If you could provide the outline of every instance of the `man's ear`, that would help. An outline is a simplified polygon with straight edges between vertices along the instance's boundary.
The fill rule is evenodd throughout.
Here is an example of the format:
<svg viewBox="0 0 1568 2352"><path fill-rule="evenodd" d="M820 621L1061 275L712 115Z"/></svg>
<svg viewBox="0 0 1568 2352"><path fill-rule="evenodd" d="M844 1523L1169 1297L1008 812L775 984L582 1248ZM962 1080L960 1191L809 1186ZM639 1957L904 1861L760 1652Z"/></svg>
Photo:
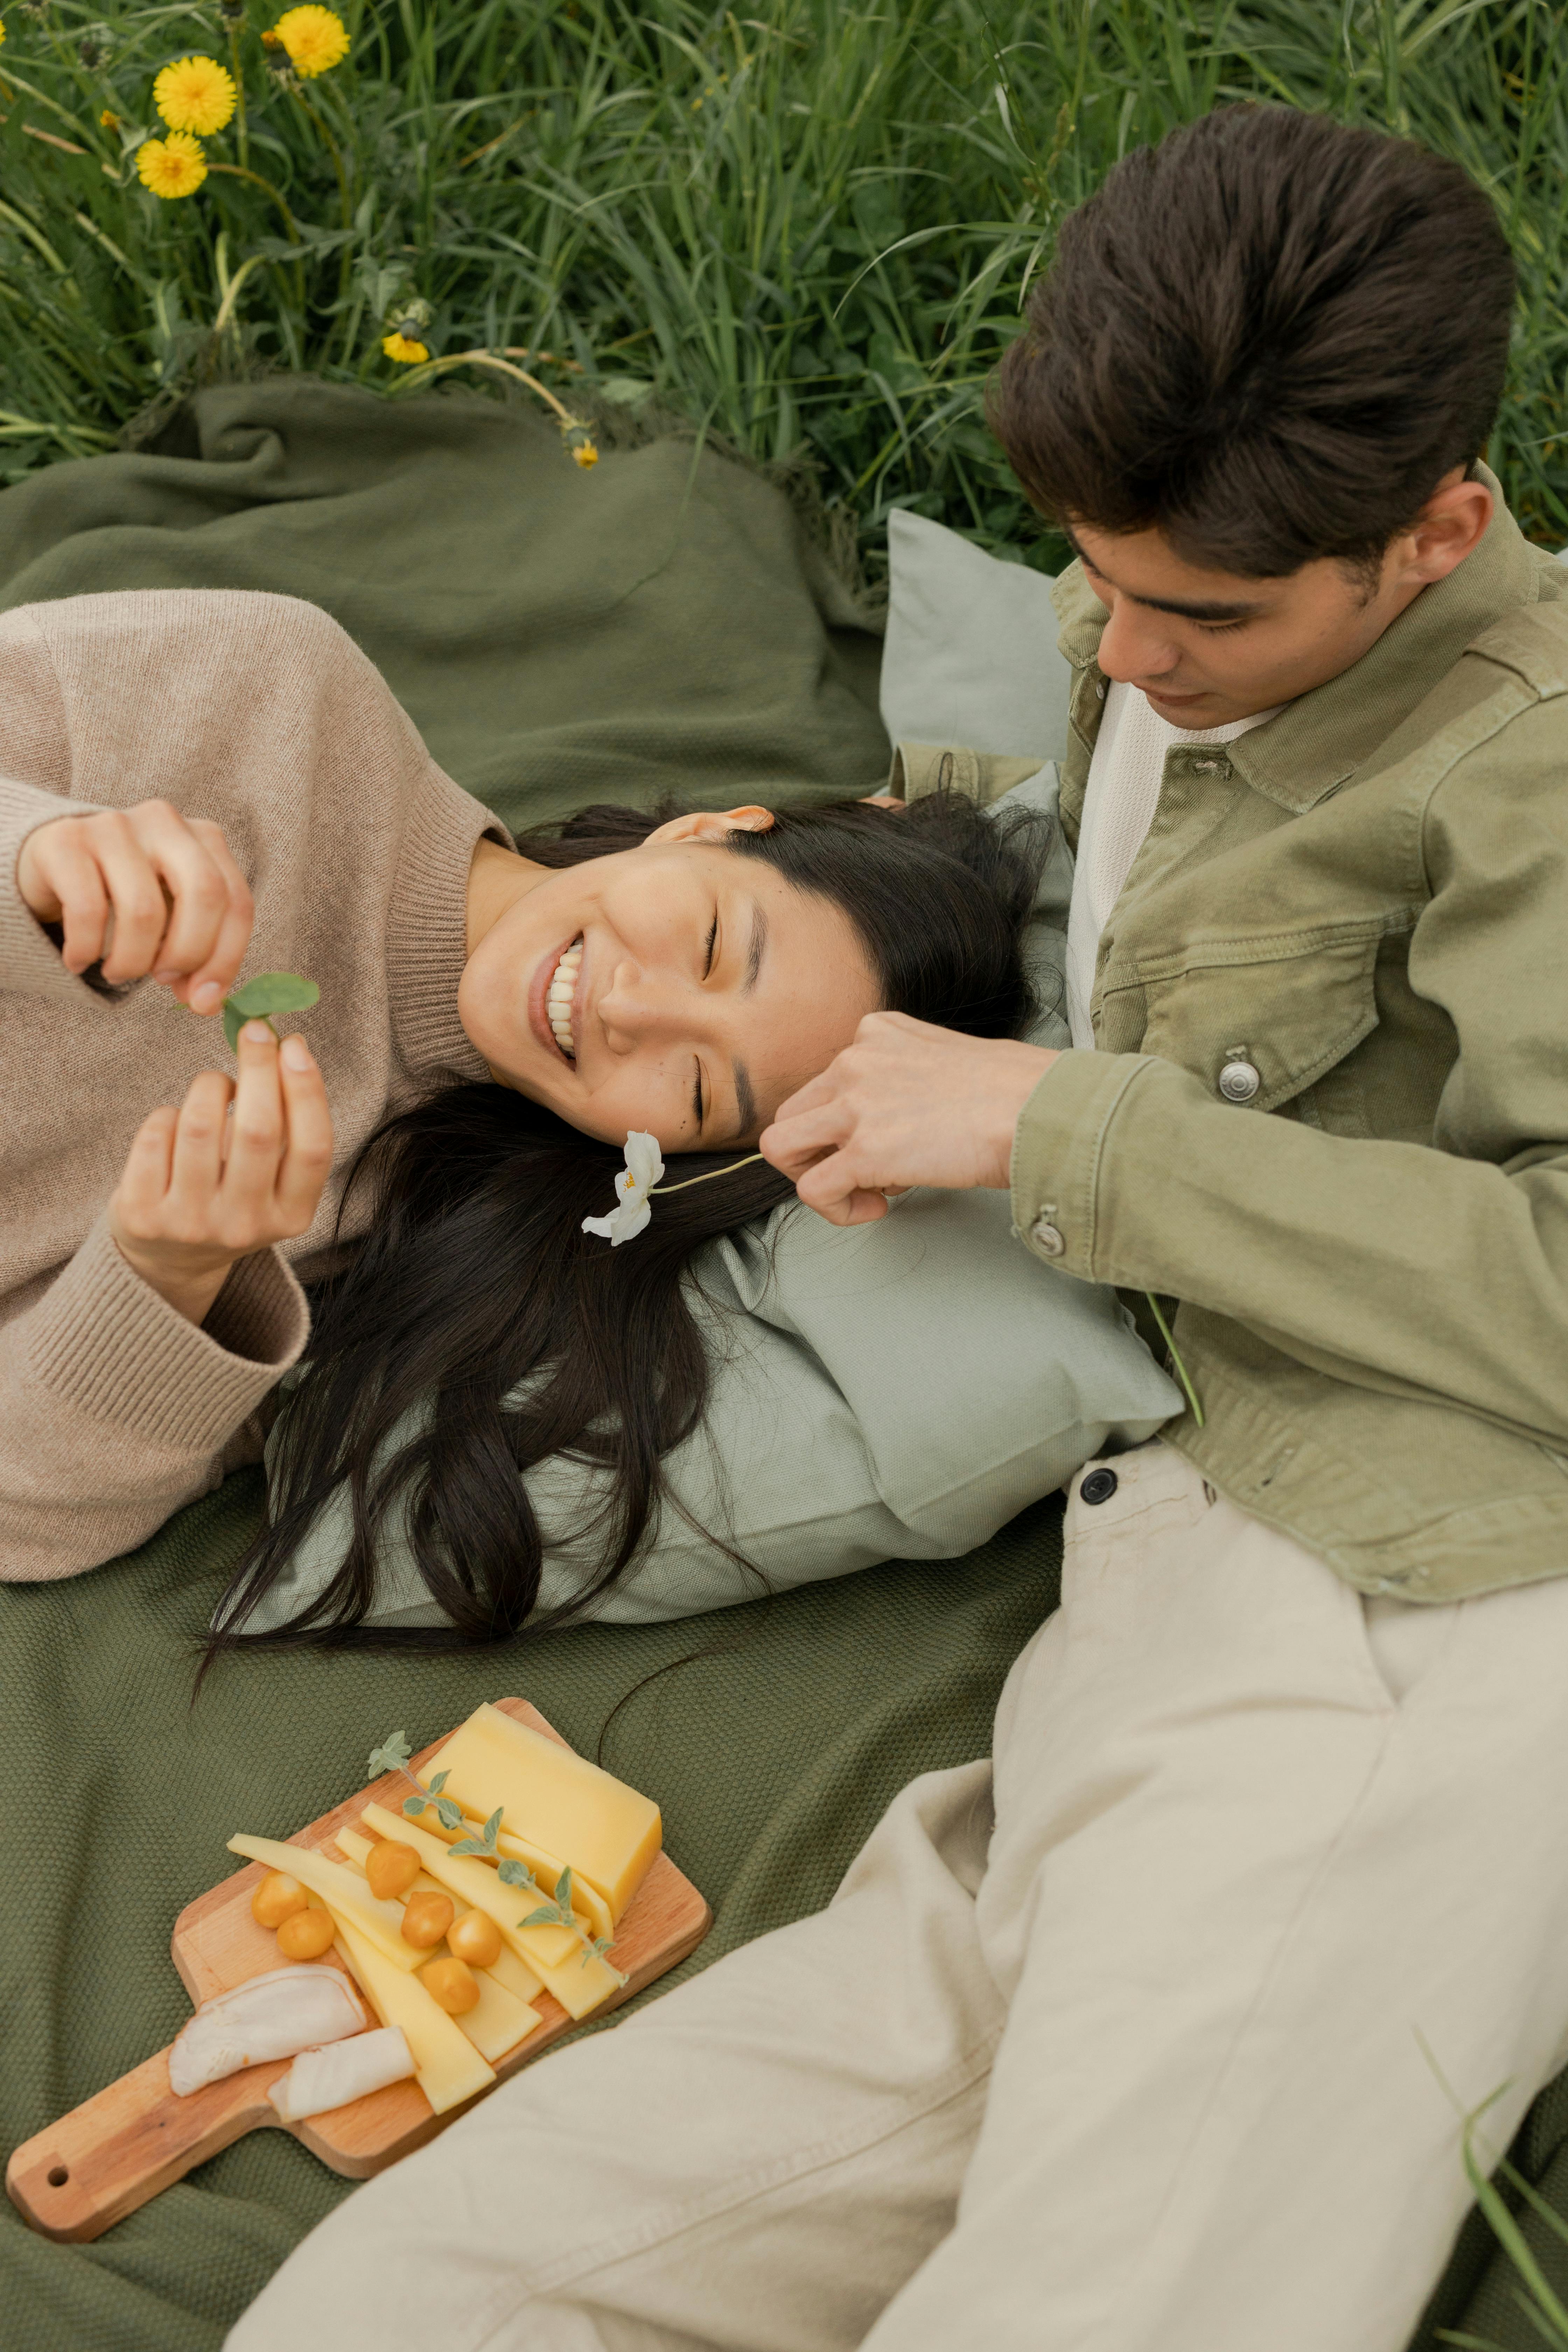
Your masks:
<svg viewBox="0 0 1568 2352"><path fill-rule="evenodd" d="M1429 584L1446 577L1477 548L1489 525L1494 509L1493 495L1485 483L1476 479L1462 478L1443 484L1426 502L1408 532L1404 534L1399 570L1406 582Z"/></svg>
<svg viewBox="0 0 1568 2352"><path fill-rule="evenodd" d="M660 845L683 841L721 842L731 831L764 832L773 828L775 820L772 811L759 805L751 804L726 811L691 812L662 824L648 835L645 846Z"/></svg>

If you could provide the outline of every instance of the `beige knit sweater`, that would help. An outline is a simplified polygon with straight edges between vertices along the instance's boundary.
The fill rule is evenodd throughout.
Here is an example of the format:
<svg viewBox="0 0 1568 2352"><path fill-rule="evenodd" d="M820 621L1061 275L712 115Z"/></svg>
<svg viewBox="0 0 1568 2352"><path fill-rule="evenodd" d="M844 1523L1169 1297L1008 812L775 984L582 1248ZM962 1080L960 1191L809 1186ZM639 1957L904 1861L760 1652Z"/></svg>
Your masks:
<svg viewBox="0 0 1568 2352"><path fill-rule="evenodd" d="M381 1118L446 1076L485 1075L457 1019L468 872L478 838L505 830L437 767L380 677L333 621L300 601L247 593L161 591L89 596L0 615L0 1579L37 1580L73 1574L132 1547L259 1446L258 1407L304 1347L309 1315L289 1261L307 1274L331 1230L347 1162ZM320 1006L282 1024L303 1029L322 1067L335 1123L334 1176L315 1223L299 1241L239 1262L201 1328L190 1324L130 1270L108 1234L105 1213L137 1126L153 1107L178 1102L201 1067L232 1067L218 1022L192 1015L152 981L105 995L73 976L16 890L16 859L27 834L54 816L159 798L221 825L256 897L256 928L245 971L299 971L321 983Z"/></svg>

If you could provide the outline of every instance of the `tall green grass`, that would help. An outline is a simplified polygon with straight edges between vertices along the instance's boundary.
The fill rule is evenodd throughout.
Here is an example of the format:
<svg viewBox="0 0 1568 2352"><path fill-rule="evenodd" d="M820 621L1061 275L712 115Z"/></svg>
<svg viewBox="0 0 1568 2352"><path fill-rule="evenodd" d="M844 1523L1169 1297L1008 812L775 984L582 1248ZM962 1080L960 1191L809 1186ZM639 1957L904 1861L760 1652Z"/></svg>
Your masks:
<svg viewBox="0 0 1568 2352"><path fill-rule="evenodd" d="M1550 0L750 0L752 14L671 0L347 0L351 58L304 91L344 160L345 196L320 127L267 70L258 37L277 7L246 0L236 35L247 117L207 145L273 185L216 173L193 198L164 204L137 187L131 162L158 65L192 48L227 60L228 29L216 7L37 0L7 10L0 85L0 472L103 447L163 390L264 367L306 368L398 394L412 388L379 349L388 315L412 297L428 305L430 349L550 352L542 374L615 404L674 409L763 461L815 458L825 495L874 550L891 503L930 513L992 545L1049 558L983 426L981 391L1063 218L1124 151L1229 98L1269 97L1401 130L1456 157L1492 193L1521 258L1521 291L1512 383L1492 456L1529 530L1553 544L1568 539L1568 443L1558 436L1568 320L1568 47Z"/></svg>

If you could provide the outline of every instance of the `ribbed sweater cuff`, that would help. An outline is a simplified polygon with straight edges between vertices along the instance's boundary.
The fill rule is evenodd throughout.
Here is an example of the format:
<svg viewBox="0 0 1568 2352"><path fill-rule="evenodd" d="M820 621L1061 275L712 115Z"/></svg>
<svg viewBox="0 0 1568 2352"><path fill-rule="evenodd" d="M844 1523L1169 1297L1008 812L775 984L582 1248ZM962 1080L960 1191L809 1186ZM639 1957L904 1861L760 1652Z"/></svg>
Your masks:
<svg viewBox="0 0 1568 2352"><path fill-rule="evenodd" d="M79 1411L162 1444L204 1456L217 1451L300 1357L309 1335L309 1312L300 1286L276 1250L262 1251L236 1264L204 1326L194 1325L144 1282L120 1254L102 1217L29 1317L29 1352L38 1381Z"/></svg>
<svg viewBox="0 0 1568 2352"><path fill-rule="evenodd" d="M74 999L83 993L84 982L68 971L58 950L21 898L16 879L18 856L27 835L44 824L64 817L88 816L100 813L100 803L72 802L47 792L0 775L0 988L28 995Z"/></svg>

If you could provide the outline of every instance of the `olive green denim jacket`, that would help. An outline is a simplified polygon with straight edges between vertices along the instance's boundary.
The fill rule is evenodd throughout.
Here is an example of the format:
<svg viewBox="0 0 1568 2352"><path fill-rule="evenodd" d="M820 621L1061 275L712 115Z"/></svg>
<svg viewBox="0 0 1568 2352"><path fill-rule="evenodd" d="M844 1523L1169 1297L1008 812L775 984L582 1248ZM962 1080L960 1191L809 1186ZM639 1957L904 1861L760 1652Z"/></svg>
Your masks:
<svg viewBox="0 0 1568 2352"><path fill-rule="evenodd" d="M1064 1054L1037 1086L1018 1123L1012 1163L1014 1221L1026 1246L1067 1274L1180 1299L1174 1336L1205 1412L1169 1423L1164 1435L1236 1504L1299 1539L1362 1591L1436 1601L1568 1571L1568 571L1524 541L1500 499L1483 543L1448 579L1427 589L1353 667L1230 744L1169 751L1156 816L1100 941L1091 1011L1099 1051ZM1057 585L1062 649L1077 669L1060 805L1073 846L1107 685L1095 660L1106 614L1075 564Z"/></svg>

